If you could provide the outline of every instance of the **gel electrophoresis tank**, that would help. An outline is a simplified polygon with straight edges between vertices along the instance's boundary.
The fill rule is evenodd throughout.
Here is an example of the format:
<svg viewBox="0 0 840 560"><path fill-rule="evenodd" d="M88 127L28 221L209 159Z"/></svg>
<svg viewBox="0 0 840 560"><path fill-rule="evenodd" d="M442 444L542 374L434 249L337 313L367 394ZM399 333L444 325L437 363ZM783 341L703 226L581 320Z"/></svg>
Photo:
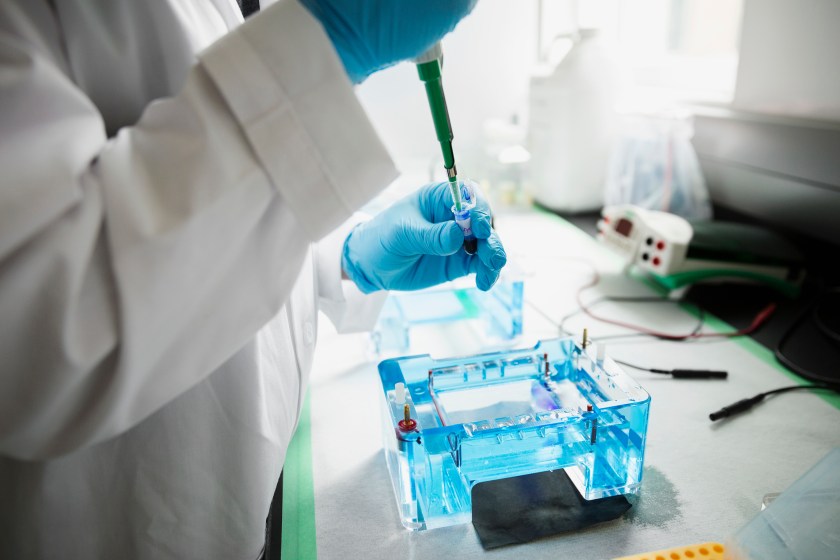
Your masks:
<svg viewBox="0 0 840 560"><path fill-rule="evenodd" d="M523 281L519 279L513 281L502 279L489 292L483 292L474 287L462 287L456 282L442 288L435 288L414 292L392 292L385 303L377 324L371 336L373 351L377 355L386 352L406 352L410 345L410 332L413 327L437 323L474 320L483 324L483 335L487 340L511 341L522 333Z"/></svg>
<svg viewBox="0 0 840 560"><path fill-rule="evenodd" d="M541 341L535 348L476 355L471 357L436 360L426 355L386 360L378 365L383 389L384 449L402 522L407 529L421 530L471 522L471 489L476 483L564 468L582 496L588 500L635 492L641 483L650 396L611 359L598 360L590 347L585 350L571 338Z"/></svg>

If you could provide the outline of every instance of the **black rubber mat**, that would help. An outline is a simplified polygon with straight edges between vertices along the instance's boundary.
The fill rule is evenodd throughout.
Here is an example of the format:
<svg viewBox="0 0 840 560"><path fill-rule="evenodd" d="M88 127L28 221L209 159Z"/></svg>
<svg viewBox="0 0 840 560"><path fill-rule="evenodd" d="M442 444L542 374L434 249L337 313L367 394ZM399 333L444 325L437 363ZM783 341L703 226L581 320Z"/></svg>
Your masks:
<svg viewBox="0 0 840 560"><path fill-rule="evenodd" d="M589 501L584 500L564 471L560 470L478 483L472 489L473 524L485 550L512 544L524 543L548 536L582 529L619 518L632 506L624 496L618 496Z"/></svg>

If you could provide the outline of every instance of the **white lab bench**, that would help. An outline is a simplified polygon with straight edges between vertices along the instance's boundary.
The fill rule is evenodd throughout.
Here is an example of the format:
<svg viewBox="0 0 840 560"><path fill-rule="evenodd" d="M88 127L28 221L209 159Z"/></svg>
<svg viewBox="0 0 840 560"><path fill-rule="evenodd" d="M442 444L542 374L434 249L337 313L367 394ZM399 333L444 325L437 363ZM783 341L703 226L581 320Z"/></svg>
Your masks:
<svg viewBox="0 0 840 560"><path fill-rule="evenodd" d="M337 335L323 319L306 409L284 469L283 559L433 559L450 557L508 559L607 558L708 541L723 541L759 512L763 495L784 490L834 447L840 446L840 411L837 397L822 397L804 390L773 398L732 419L711 423L707 414L723 406L765 390L796 383L774 360L770 351L749 339L701 339L687 344L642 338L619 340L607 344L607 355L649 367L728 369L729 380L678 380L627 369L652 396L642 489L635 505L620 519L581 531L488 551L483 550L472 524L420 532L408 532L400 522L381 443L380 387L376 361L367 358L367 334ZM592 278L591 262L603 276L599 285L583 294L587 302L601 295L653 295L652 287L622 273L620 261L590 237L556 216L535 212L500 214L496 224L509 254L525 271L524 334L515 346L523 348L559 335L557 327L534 309L534 304L555 321L576 308L575 292ZM598 312L671 332L691 332L697 318L677 305L604 303ZM483 346L480 334L454 324L441 326L412 340L411 352L443 357L499 349ZM593 338L627 332L578 315L566 325L577 332L587 326ZM731 327L711 318L704 329L725 331Z"/></svg>

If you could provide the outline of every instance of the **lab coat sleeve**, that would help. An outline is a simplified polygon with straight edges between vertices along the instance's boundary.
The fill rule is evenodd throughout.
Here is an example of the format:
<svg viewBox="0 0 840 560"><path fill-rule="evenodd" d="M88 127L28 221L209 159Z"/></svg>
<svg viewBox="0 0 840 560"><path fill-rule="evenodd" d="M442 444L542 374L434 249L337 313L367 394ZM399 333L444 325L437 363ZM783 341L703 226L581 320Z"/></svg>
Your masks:
<svg viewBox="0 0 840 560"><path fill-rule="evenodd" d="M297 2L279 2L214 44L191 71L180 94L151 103L137 123L108 140L99 111L66 75L62 59L23 32L0 33L0 206L0 454L29 459L53 456L115 436L135 425L207 376L242 346L279 310L291 291L311 243L335 228L393 178L394 169L359 105L339 61L322 29Z"/></svg>
<svg viewBox="0 0 840 560"><path fill-rule="evenodd" d="M300 217L301 225L313 239L323 237L348 217L348 213L358 209L382 188L382 177L394 177L396 173L377 136L368 125L363 110L355 98L340 99L335 92L347 89L348 81L335 54L328 59L336 65L330 68L311 64L312 49L325 49L320 26L298 2L286 1L273 5L257 17L252 18L225 40L203 53L202 62L236 115L262 164L275 183L282 186L283 197ZM285 156L277 157L278 147Z"/></svg>
<svg viewBox="0 0 840 560"><path fill-rule="evenodd" d="M360 291L350 279L342 279L341 258L345 240L355 226L365 220L368 216L357 214L319 242L316 248L317 282L319 307L330 320L338 332L343 333L371 331L374 326L387 296L388 292L382 291L366 294Z"/></svg>

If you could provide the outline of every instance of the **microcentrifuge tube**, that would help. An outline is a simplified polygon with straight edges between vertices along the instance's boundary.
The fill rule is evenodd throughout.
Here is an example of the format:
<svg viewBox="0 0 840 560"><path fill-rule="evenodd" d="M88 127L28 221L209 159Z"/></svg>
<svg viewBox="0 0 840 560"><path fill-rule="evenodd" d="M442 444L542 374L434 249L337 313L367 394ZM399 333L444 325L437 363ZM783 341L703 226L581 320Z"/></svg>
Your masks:
<svg viewBox="0 0 840 560"><path fill-rule="evenodd" d="M471 182L467 181L459 181L461 197L461 205L460 210L454 204L451 209L456 222L461 229L464 235L464 248L467 253L471 255L477 253L477 240L471 228L471 211L476 205L475 190Z"/></svg>

